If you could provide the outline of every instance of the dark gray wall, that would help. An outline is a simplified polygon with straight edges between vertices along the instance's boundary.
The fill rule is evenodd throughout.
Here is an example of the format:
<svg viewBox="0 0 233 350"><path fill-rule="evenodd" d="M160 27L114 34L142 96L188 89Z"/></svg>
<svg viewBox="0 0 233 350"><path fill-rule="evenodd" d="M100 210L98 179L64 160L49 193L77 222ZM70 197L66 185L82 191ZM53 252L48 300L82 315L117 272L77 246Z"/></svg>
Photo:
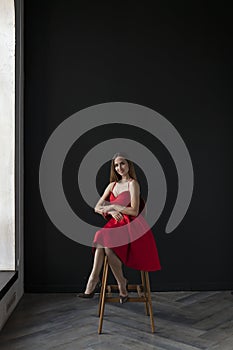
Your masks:
<svg viewBox="0 0 233 350"><path fill-rule="evenodd" d="M96 144L111 137L127 137L138 140L150 148L162 165L167 178L168 194L166 206L159 220L153 228L161 259L162 271L151 274L152 290L186 290L225 289L233 287L232 226L231 212L232 200L232 138L232 53L230 31L230 8L225 5L220 8L212 3L208 6L203 2L176 3L172 1L167 5L163 2L155 2L155 8L149 3L122 2L111 6L109 2L84 5L72 0L68 2L57 0L44 1L26 0L25 5L25 288L26 292L47 291L79 291L83 288L92 264L91 249L69 240L50 221L43 207L39 192L38 177L39 164L43 149L50 135L60 123L72 114L86 107L104 102L121 101L136 103L152 108L168 119L177 129L188 147L194 167L195 185L192 201L188 211L182 222L172 234L166 235L164 230L173 206L177 190L177 176L173 162L163 145L153 137L133 127L125 129L120 126L114 129L107 126L91 131L74 144L65 162L63 175L64 185L67 197L73 209L89 219L104 224L95 214L81 203L80 195L75 185L75 169L85 153ZM107 181L108 175L103 173L96 181L100 192ZM137 272L128 270L129 279L137 278Z"/></svg>

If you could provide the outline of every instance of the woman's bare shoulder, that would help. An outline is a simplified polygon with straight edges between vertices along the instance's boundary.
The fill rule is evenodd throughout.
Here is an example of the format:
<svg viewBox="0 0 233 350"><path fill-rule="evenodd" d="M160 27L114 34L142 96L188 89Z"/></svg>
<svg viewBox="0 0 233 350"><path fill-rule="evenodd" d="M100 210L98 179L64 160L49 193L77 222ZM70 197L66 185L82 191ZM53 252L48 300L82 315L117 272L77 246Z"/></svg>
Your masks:
<svg viewBox="0 0 233 350"><path fill-rule="evenodd" d="M115 183L114 181L112 182L110 182L106 189L110 190L111 191Z"/></svg>
<svg viewBox="0 0 233 350"><path fill-rule="evenodd" d="M140 187L138 181L134 179L133 178L130 182L130 187L135 189L139 189Z"/></svg>
<svg viewBox="0 0 233 350"><path fill-rule="evenodd" d="M110 182L105 189L103 195L102 194L102 199L104 199L105 200L112 190L114 183L115 182Z"/></svg>

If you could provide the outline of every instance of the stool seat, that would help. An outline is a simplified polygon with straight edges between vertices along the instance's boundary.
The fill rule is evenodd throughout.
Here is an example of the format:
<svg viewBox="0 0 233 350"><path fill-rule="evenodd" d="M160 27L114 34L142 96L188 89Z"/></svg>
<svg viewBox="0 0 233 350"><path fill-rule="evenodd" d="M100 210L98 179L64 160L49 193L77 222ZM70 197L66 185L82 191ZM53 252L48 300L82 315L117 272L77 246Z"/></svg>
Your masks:
<svg viewBox="0 0 233 350"><path fill-rule="evenodd" d="M135 291L139 295L136 297L128 297L127 302L143 302L145 305L145 311L147 316L150 316L151 328L153 334L155 330L154 322L152 305L149 276L148 271L141 271L141 284L128 284L127 288L129 292ZM99 323L98 333L101 334L102 330L104 311L106 301L107 302L112 302L119 303L120 299L119 296L117 297L112 296L112 292L117 291L119 286L115 285L107 285L108 272L109 268L108 259L105 255L104 262L102 281L99 302L99 308L98 313L100 318Z"/></svg>

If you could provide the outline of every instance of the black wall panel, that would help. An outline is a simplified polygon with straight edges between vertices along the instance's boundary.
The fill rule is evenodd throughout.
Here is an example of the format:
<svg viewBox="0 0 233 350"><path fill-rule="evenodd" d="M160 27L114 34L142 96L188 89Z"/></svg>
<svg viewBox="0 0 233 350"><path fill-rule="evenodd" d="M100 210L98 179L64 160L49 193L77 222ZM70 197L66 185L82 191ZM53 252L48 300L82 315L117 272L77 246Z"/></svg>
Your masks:
<svg viewBox="0 0 233 350"><path fill-rule="evenodd" d="M230 5L219 7L211 3L192 1L181 3L156 1L153 8L150 2L93 2L85 5L81 2L54 0L45 1L25 0L25 288L27 292L67 291L77 292L83 289L92 264L91 248L79 244L67 238L52 224L43 207L39 190L39 166L42 153L47 140L59 124L74 113L84 108L104 102L119 101L141 104L157 111L170 121L180 133L190 153L194 169L195 183L192 201L184 219L174 232L168 235L164 232L177 192L177 176L171 158L159 141L134 128L126 129L120 126L114 128L107 126L90 131L88 137L81 139L79 147L75 144L67 157L64 167L64 186L67 197L74 210L78 212L80 205L79 193L75 188L74 165L81 161L80 148L82 154L102 140L114 137L128 137L139 140L150 148L162 164L168 184L168 197L164 211L153 229L161 258L162 270L151 275L152 290L200 290L233 288L232 225L232 54L230 31ZM102 173L96 180L100 193L109 175ZM129 279L137 279L137 272L126 268ZM90 220L95 220L95 214L91 213ZM100 224L105 222L98 218Z"/></svg>

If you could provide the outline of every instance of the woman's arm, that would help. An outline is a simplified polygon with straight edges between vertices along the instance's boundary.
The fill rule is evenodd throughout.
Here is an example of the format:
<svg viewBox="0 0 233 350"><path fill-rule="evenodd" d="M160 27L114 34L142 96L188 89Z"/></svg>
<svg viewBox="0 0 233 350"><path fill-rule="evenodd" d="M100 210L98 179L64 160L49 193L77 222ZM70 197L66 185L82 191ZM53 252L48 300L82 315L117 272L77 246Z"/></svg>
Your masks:
<svg viewBox="0 0 233 350"><path fill-rule="evenodd" d="M130 186L129 186L131 201L131 206L127 207L116 204L112 204L105 207L105 211L115 210L123 214L134 216L137 216L139 212L140 196L140 188L138 182L135 180L134 180L130 182Z"/></svg>
<svg viewBox="0 0 233 350"><path fill-rule="evenodd" d="M109 195L113 186L114 182L111 182L107 187L104 192L103 194L97 203L94 209L95 212L101 214L103 214L107 211L105 210L104 209L104 204L106 199Z"/></svg>

